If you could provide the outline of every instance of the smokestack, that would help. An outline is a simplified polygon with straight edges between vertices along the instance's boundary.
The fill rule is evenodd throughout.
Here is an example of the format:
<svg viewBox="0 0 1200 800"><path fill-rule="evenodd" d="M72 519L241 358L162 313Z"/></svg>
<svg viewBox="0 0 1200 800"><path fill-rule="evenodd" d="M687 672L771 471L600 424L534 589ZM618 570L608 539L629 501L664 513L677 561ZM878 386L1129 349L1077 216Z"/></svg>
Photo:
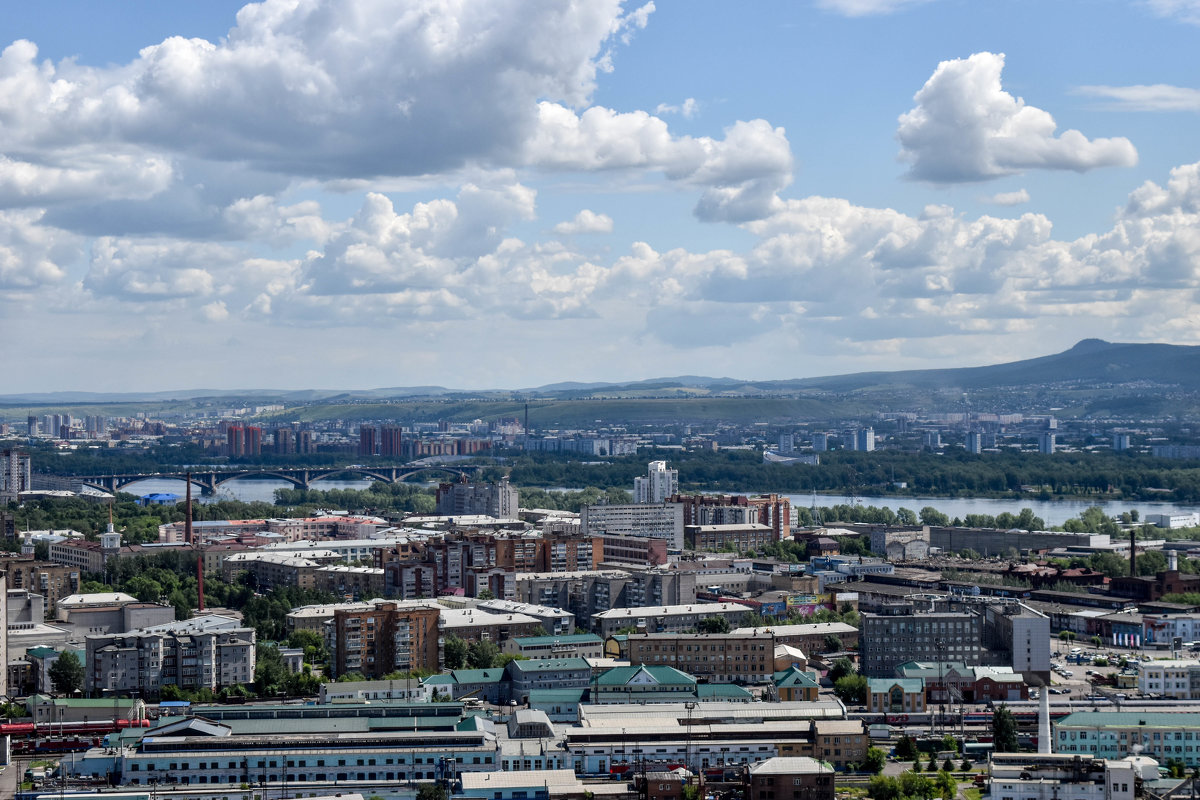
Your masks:
<svg viewBox="0 0 1200 800"><path fill-rule="evenodd" d="M1134 529L1130 529L1130 577L1136 577L1136 533Z"/></svg>
<svg viewBox="0 0 1200 800"><path fill-rule="evenodd" d="M1045 755L1052 754L1052 747L1049 702L1049 686L1043 685L1040 692L1040 707L1038 721L1038 753Z"/></svg>
<svg viewBox="0 0 1200 800"><path fill-rule="evenodd" d="M1169 571L1176 572L1178 571L1178 553L1174 550L1170 550L1168 556L1168 567Z"/></svg>
<svg viewBox="0 0 1200 800"><path fill-rule="evenodd" d="M186 474L185 524L185 542L190 545L194 545L192 539L193 535L192 518L192 491L191 474L189 470Z"/></svg>

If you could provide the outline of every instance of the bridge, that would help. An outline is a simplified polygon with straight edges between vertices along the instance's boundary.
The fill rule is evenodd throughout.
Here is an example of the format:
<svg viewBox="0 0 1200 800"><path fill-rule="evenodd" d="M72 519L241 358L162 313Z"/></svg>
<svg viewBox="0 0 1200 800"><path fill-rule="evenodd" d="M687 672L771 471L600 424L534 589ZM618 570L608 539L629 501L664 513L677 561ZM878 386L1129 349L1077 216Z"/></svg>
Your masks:
<svg viewBox="0 0 1200 800"><path fill-rule="evenodd" d="M482 465L466 464L462 465L436 464L419 461L397 466L366 466L360 465L312 468L264 468L234 470L200 469L190 472L191 483L199 488L204 495L215 494L219 486L229 481L250 477L273 478L285 481L300 489L310 489L313 483L335 476L350 473L389 484L398 483L418 473L430 471L442 472L457 478L478 472ZM136 482L152 479L188 480L188 472L157 472L153 473L135 473L86 476L70 476L72 480L109 493L115 493Z"/></svg>

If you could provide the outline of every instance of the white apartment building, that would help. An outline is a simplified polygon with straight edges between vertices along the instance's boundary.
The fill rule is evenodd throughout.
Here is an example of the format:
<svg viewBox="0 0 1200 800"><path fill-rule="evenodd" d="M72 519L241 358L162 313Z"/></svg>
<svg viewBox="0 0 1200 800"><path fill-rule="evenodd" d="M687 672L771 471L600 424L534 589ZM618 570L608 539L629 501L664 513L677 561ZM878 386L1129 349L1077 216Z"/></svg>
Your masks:
<svg viewBox="0 0 1200 800"><path fill-rule="evenodd" d="M581 512L581 524L586 535L628 536L665 539L673 549L682 549L684 544L683 505L678 503L658 503L617 504L584 506Z"/></svg>
<svg viewBox="0 0 1200 800"><path fill-rule="evenodd" d="M638 504L656 504L665 502L670 497L677 493L678 479L678 470L668 469L666 461L654 461L649 463L647 476L634 478L634 502Z"/></svg>
<svg viewBox="0 0 1200 800"><path fill-rule="evenodd" d="M1192 660L1157 660L1148 662L1138 662L1138 681L1139 691L1144 694L1154 694L1175 699L1200 699L1200 661Z"/></svg>

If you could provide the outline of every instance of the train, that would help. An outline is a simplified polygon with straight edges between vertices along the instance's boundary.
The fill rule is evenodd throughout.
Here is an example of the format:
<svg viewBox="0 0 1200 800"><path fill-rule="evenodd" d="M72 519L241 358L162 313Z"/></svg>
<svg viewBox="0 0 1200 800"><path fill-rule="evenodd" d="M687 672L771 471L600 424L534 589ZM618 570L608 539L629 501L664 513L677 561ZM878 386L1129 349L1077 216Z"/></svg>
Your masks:
<svg viewBox="0 0 1200 800"><path fill-rule="evenodd" d="M11 736L14 740L13 746L15 752L53 752L69 749L58 743L69 742L74 746L85 742L85 747L98 745L103 735L129 728L150 728L149 720L108 719L97 721L67 722L0 722L0 736Z"/></svg>

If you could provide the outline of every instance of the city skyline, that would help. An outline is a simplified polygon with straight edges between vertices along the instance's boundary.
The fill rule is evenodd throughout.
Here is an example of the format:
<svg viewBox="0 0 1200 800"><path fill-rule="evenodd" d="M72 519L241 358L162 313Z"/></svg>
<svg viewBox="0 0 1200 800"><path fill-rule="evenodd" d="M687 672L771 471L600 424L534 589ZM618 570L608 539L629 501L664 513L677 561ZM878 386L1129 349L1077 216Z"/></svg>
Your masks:
<svg viewBox="0 0 1200 800"><path fill-rule="evenodd" d="M1063 351L1082 338L1200 344L1195 296L1200 264L1200 89L1194 85L1200 4L1192 0L1028 3L948 0L818 0L794 4L646 3L311 3L125 4L122 14L82 1L11 8L0 38L0 326L10 341L10 392L413 386L489 388L701 374L765 380L877 370L991 364Z"/></svg>

